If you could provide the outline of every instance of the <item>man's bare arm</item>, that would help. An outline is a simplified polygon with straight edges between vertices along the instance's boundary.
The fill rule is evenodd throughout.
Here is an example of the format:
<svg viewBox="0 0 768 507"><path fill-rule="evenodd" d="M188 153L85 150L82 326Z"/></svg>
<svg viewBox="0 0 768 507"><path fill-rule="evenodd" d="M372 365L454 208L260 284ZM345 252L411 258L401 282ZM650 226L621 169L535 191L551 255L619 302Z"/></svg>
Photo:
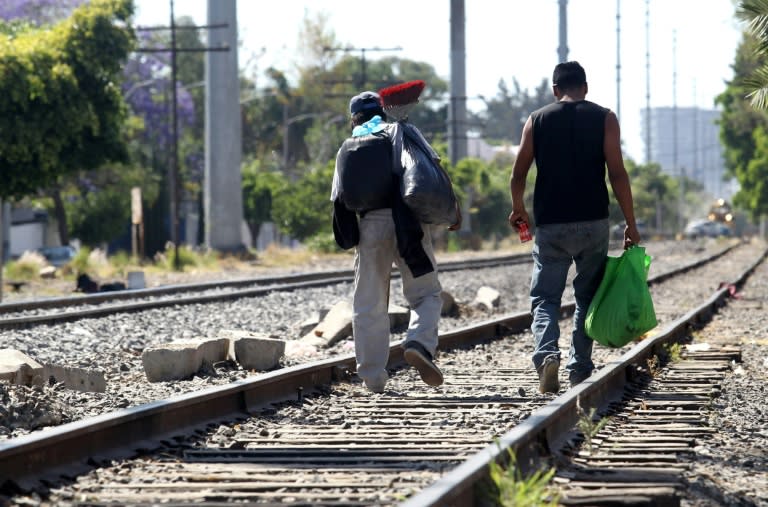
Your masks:
<svg viewBox="0 0 768 507"><path fill-rule="evenodd" d="M625 219L627 226L625 230L624 247L627 248L633 244L639 244L641 239L637 229L634 214L632 193L628 175L624 165L620 142L620 129L618 121L614 113L610 112L606 115L605 124L604 154L608 171L609 180L614 194Z"/></svg>
<svg viewBox="0 0 768 507"><path fill-rule="evenodd" d="M513 227L517 229L516 223L519 219L529 224L529 217L524 205L524 195L527 175L534 159L532 121L530 116L525 123L518 152L514 163L510 180L510 188L512 203L512 211L509 217L509 222Z"/></svg>

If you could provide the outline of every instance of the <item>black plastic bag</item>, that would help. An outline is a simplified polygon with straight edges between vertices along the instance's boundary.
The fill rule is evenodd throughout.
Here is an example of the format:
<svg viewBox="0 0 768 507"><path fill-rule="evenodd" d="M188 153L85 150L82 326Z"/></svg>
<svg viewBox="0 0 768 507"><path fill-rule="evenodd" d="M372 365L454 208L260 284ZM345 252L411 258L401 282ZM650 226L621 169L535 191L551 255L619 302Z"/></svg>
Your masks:
<svg viewBox="0 0 768 507"><path fill-rule="evenodd" d="M401 194L405 203L422 223L441 225L453 225L458 220L456 199L450 178L439 162L439 158L415 126L406 122L399 122L393 138L396 150L399 155L400 168L402 172L401 183Z"/></svg>

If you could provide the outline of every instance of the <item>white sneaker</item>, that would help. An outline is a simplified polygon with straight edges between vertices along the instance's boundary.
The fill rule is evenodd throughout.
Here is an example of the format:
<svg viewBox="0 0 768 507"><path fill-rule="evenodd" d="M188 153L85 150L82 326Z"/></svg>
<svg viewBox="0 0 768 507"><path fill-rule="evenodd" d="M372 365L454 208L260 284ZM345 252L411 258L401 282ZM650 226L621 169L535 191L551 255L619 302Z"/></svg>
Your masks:
<svg viewBox="0 0 768 507"><path fill-rule="evenodd" d="M374 393L384 393L386 385L389 377L385 371L382 375L376 377L364 379L364 383L369 390Z"/></svg>

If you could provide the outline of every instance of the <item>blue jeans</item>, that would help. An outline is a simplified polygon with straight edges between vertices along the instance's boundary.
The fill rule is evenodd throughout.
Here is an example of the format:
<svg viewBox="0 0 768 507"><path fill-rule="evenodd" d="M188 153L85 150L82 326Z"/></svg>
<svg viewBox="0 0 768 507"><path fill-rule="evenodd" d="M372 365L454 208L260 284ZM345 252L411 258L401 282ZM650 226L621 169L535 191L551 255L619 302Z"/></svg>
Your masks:
<svg viewBox="0 0 768 507"><path fill-rule="evenodd" d="M533 255L534 263L530 293L533 319L531 327L535 348L532 359L537 371L547 356L556 356L560 361L560 350L558 344L560 334L559 323L561 301L570 265L575 261L576 273L573 283L575 298L574 328L572 334L569 359L565 369L571 377L592 373L594 366L591 357L593 341L585 334L584 323L588 307L601 281L607 257L609 236L609 219L593 221L537 225Z"/></svg>

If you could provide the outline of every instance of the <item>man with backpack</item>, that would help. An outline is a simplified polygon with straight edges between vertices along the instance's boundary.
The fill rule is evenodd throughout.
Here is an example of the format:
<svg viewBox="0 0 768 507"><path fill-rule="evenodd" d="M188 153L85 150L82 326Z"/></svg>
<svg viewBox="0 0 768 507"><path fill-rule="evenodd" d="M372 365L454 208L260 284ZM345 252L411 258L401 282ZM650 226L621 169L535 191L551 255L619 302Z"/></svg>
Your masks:
<svg viewBox="0 0 768 507"><path fill-rule="evenodd" d="M438 326L442 305L441 290L429 227L421 223L403 201L400 191L400 177L394 167L396 154L393 148L394 125L386 123L381 98L377 92L365 91L351 98L349 108L353 132L338 151L331 198L334 204L333 228L336 241L344 249L355 247L353 310L353 332L358 375L373 393L383 393L389 377L386 368L389 356L390 338L390 322L388 313L391 269L394 261L401 274L403 294L412 311L404 348L404 360L417 369L423 381L432 387L443 384L443 374L434 362L438 341ZM458 229L461 219L458 215L451 229Z"/></svg>

